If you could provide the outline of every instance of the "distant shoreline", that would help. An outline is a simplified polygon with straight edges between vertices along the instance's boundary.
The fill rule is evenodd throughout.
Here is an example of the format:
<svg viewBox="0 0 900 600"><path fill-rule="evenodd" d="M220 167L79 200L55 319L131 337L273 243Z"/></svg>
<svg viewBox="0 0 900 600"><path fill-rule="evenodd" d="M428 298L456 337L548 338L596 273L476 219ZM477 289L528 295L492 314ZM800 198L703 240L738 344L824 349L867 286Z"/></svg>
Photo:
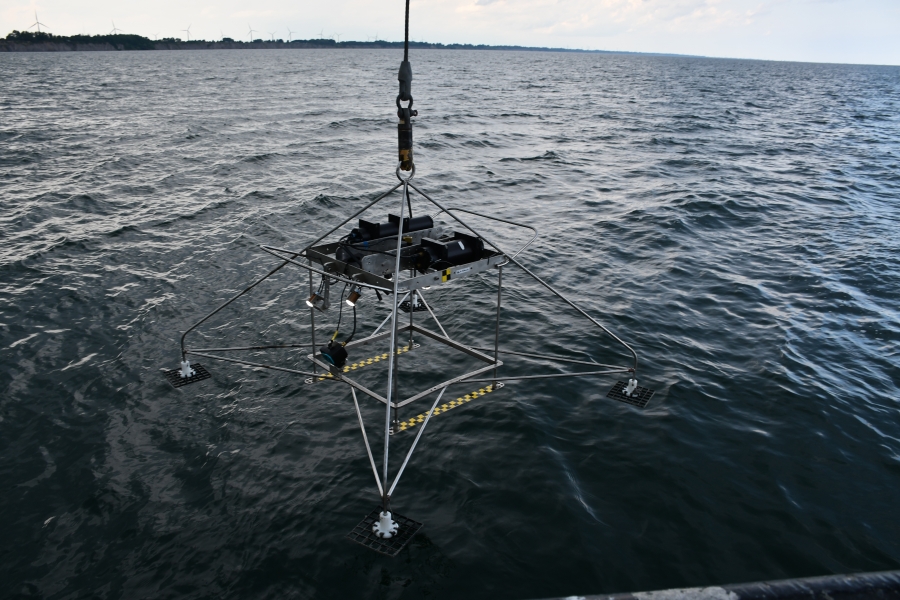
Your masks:
<svg viewBox="0 0 900 600"><path fill-rule="evenodd" d="M0 39L0 52L49 52L116 51L189 50L323 49L403 49L403 42L392 42L380 40L371 42L353 41L338 42L332 39L295 40L287 42L280 40L267 41L260 39L247 42L226 38L220 41L193 40L189 41L173 38L154 40L134 34L57 36L51 34L14 31L4 39ZM409 46L414 49L475 50L621 54L655 56L689 56L687 55L620 51L500 45L447 44L410 41Z"/></svg>

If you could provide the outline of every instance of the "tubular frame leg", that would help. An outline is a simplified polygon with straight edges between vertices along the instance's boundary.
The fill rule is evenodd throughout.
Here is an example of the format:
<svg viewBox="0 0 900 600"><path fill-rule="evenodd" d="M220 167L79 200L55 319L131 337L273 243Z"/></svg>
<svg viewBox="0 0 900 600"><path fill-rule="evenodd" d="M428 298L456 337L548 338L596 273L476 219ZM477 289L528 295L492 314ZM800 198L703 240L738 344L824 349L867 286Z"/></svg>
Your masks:
<svg viewBox="0 0 900 600"><path fill-rule="evenodd" d="M200 325L225 308L264 281L276 273L292 261L285 260L278 266L271 270L265 275L219 306L189 328L182 334L180 344L181 344L182 360L185 360L186 347L185 344L186 336ZM294 258L298 257L299 253L292 253Z"/></svg>
<svg viewBox="0 0 900 600"><path fill-rule="evenodd" d="M364 207L356 212L326 233L309 244L302 250L298 252L287 252L292 255L292 259L286 259L278 266L211 312L194 324L183 333L181 337L181 342L182 360L184 360L185 352L186 348L185 344L186 336L196 328L239 298L273 275L296 258L324 239L329 235L360 214L364 212L395 191L401 184L398 183L389 190L379 195Z"/></svg>
<svg viewBox="0 0 900 600"><path fill-rule="evenodd" d="M408 184L426 199L457 222L500 252L507 256L508 260L517 266L533 279L557 297L563 301L629 351L634 361L633 373L636 373L638 366L638 357L634 349L610 330L550 285L527 268L513 256L508 254L498 245L453 214L450 210L417 188L414 184Z"/></svg>
<svg viewBox="0 0 900 600"><path fill-rule="evenodd" d="M310 306L311 329L312 351L312 355L315 356L317 348L316 346L315 325L315 308ZM310 298L314 292L313 275L312 270L309 273L309 286ZM317 366L315 362L313 362L313 374L317 373ZM310 261L309 260L311 266L311 259Z"/></svg>
<svg viewBox="0 0 900 600"><path fill-rule="evenodd" d="M371 335L376 335L382 328L391 318L393 313L391 313L385 318L373 332ZM410 293L408 291L400 301L402 303L408 297Z"/></svg>
<svg viewBox="0 0 900 600"><path fill-rule="evenodd" d="M399 398L399 349L396 347L392 348L394 356L393 377L393 397L396 404L396 398ZM399 425L398 411L398 407L394 406L392 409L392 416L390 430L392 434Z"/></svg>
<svg viewBox="0 0 900 600"><path fill-rule="evenodd" d="M423 294L419 293L419 298L423 303L431 316L441 331L445 338L450 339L450 338L428 303L425 300Z"/></svg>
<svg viewBox="0 0 900 600"><path fill-rule="evenodd" d="M441 388L441 390L433 404L409 450L402 464L388 493L388 497L392 495L414 451L416 446L424 431L436 407L448 387Z"/></svg>
<svg viewBox="0 0 900 600"><path fill-rule="evenodd" d="M413 318L415 305L418 303L416 302L417 296L417 291L413 290L410 297L410 310L409 312L410 320L409 341L408 339L409 348L412 349L413 341Z"/></svg>
<svg viewBox="0 0 900 600"><path fill-rule="evenodd" d="M500 318L502 291L502 273L503 266L502 264L498 266L497 308L495 332L494 359L495 365L499 359L499 340ZM493 371L493 377L497 378L497 368L495 367ZM493 387L496 387L496 382L494 382Z"/></svg>
<svg viewBox="0 0 900 600"><path fill-rule="evenodd" d="M352 396L356 412L360 426L363 439L369 460L380 495L383 497L384 493L383 487L378 475L377 468L375 464L371 448L368 441L364 424L356 394L355 389L351 387Z"/></svg>
<svg viewBox="0 0 900 600"><path fill-rule="evenodd" d="M394 382L394 368L397 356L396 349L396 343L398 324L398 310L400 269L403 229L401 225L397 235L396 258L393 278L394 286L392 297L393 305L392 310L391 337L389 357L389 367L387 389L387 400L385 412L384 446L383 463L383 491L388 487L388 457L390 434L392 401ZM404 180L403 185L403 191L401 195L399 223L403 223L405 211L405 205L408 193L408 180ZM389 497L386 493L382 495L383 511L389 511Z"/></svg>

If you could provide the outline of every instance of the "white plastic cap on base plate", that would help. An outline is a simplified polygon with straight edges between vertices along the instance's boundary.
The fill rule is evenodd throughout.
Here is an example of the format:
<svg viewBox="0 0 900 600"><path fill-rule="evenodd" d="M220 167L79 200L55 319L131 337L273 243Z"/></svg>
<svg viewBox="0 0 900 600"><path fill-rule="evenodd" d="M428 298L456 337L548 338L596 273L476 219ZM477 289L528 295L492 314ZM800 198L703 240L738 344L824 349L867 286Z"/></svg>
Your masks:
<svg viewBox="0 0 900 600"><path fill-rule="evenodd" d="M373 524L372 531L381 538L390 538L397 533L399 525L391 519L391 512L387 511L381 511L379 517L380 515L379 521Z"/></svg>
<svg viewBox="0 0 900 600"><path fill-rule="evenodd" d="M181 363L180 376L183 378L188 378L193 376L197 373L190 366L189 361L182 361Z"/></svg>
<svg viewBox="0 0 900 600"><path fill-rule="evenodd" d="M637 387L637 379L629 379L628 384L623 393L630 398Z"/></svg>

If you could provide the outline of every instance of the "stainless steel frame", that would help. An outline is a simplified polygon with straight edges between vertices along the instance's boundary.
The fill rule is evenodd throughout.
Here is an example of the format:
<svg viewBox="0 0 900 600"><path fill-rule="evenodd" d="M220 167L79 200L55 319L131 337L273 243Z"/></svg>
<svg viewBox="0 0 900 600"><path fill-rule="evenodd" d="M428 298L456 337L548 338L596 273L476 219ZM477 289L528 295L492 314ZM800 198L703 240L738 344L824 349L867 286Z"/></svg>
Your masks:
<svg viewBox="0 0 900 600"><path fill-rule="evenodd" d="M324 380L345 384L349 387L367 454L384 510L388 510L390 499L434 411L445 391L451 386L468 383L589 376L628 373L634 378L638 363L635 351L607 328L523 265L517 258L537 237L537 230L527 225L461 208L448 208L431 198L411 182L414 172L405 178L398 168L399 183L367 204L301 250L293 250L267 245L260 245L261 250L279 258L280 264L188 328L181 337L182 361L188 356L196 356L310 377L315 381L325 372L332 375ZM388 342L388 380L385 394L381 395L340 370L334 369L317 357L316 328L316 308L310 308L310 342L288 344L230 346L215 348L189 348L186 343L186 335L289 264L308 272L310 295L315 290L314 275L390 294L391 312L371 334L346 344L347 349ZM330 235L392 194L400 188L399 209L401 223L409 203L410 188L438 209L435 217L444 214L490 246L479 260L440 271L405 276L404 272L412 267L412 256L404 254L402 228L395 238L385 238L377 243L378 256L361 264L364 268L338 260L335 253L340 244L332 242L321 243ZM500 345L503 267L511 263L516 266L627 350L633 359L633 366L623 367L564 357L502 349ZM485 272L492 268L497 268L497 297L493 348L478 348L452 340L423 295L423 289L436 285L442 285ZM484 365L401 399L397 395L398 336L408 332L409 349L413 349L413 335L421 336L477 359ZM397 410L439 391L390 487L388 461L393 410L395 421ZM456 213L463 213L530 230L532 237L513 252L508 252L463 221ZM523 358L589 366L598 370L518 376L500 376L501 353ZM376 465L357 397L357 391L385 405L383 457L380 474ZM311 363L312 372L225 356L220 353L282 349L294 350L312 348L303 357ZM400 325L399 305L408 298L421 301L440 331L436 332L414 322L412 309L408 325ZM445 229L436 225L434 229L412 234L414 242L430 235L439 236ZM476 378L490 371L490 378ZM389 330L381 331L389 323Z"/></svg>

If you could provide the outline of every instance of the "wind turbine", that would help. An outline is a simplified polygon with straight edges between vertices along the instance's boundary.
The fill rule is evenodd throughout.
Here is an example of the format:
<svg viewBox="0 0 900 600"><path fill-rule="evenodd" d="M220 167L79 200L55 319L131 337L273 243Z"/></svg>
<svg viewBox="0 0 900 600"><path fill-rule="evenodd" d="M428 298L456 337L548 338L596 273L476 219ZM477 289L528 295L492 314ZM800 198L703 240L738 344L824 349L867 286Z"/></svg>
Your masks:
<svg viewBox="0 0 900 600"><path fill-rule="evenodd" d="M287 28L287 30L289 34L289 42L293 41L292 40L292 34L295 33L291 31L290 28Z"/></svg>
<svg viewBox="0 0 900 600"><path fill-rule="evenodd" d="M269 32L271 37L271 41L275 42L274 41L274 33L276 32Z"/></svg>
<svg viewBox="0 0 900 600"><path fill-rule="evenodd" d="M114 35L123 31L119 29L115 26L115 25L114 21L111 21L113 26L113 27L109 34L107 35Z"/></svg>
<svg viewBox="0 0 900 600"><path fill-rule="evenodd" d="M31 26L27 29L30 29L34 27L37 27L38 33L41 33L41 29L39 28L43 25L46 29L47 26L39 21L36 11L35 12L35 16L36 22Z"/></svg>
<svg viewBox="0 0 900 600"><path fill-rule="evenodd" d="M319 37L319 39L324 39L324 35L323 30L320 30Z"/></svg>
<svg viewBox="0 0 900 600"><path fill-rule="evenodd" d="M250 40L249 40L252 44L253 38L253 34L255 31L248 25L249 30L248 32Z"/></svg>
<svg viewBox="0 0 900 600"><path fill-rule="evenodd" d="M342 34L336 33L334 34L332 34L337 40L338 43L340 43L340 38Z"/></svg>
<svg viewBox="0 0 900 600"><path fill-rule="evenodd" d="M179 31L183 31L187 33L187 40L189 43L190 39L190 29L191 25L189 25L187 29Z"/></svg>

